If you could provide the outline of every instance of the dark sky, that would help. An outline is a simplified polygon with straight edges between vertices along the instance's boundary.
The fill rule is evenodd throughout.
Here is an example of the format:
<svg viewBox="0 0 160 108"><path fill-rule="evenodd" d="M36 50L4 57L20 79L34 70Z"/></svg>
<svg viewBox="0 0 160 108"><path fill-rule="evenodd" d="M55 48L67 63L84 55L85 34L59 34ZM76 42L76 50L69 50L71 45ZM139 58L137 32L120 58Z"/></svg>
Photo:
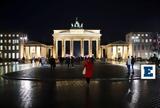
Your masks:
<svg viewBox="0 0 160 108"><path fill-rule="evenodd" d="M78 0L53 0L49 1L45 0L41 1L41 0L0 0L0 32L21 32L28 33L29 39L52 44L52 39L51 34L53 33L53 29L70 29L70 23L74 21L75 17L78 17L80 21L84 23L84 28L89 29L101 29L102 37L102 44L106 44L118 40L125 40L125 33L132 31L160 31L160 5L157 0L151 0L151 2L136 0L130 0L126 1L118 0L117 1L111 0Z"/></svg>

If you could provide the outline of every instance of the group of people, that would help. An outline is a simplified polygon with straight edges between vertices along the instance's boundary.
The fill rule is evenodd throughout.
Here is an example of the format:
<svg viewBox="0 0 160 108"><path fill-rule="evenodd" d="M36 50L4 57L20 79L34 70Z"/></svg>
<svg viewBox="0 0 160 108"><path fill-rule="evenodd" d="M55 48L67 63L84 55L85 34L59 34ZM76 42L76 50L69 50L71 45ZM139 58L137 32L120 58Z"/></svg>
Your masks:
<svg viewBox="0 0 160 108"><path fill-rule="evenodd" d="M128 58L126 62L126 63L128 70L128 74L130 74L131 73L131 69L132 67L132 74L134 74L134 67L135 59L132 55L130 59L130 57L129 55Z"/></svg>
<svg viewBox="0 0 160 108"><path fill-rule="evenodd" d="M66 63L69 69L70 65L70 63L73 68L74 66L74 59L73 55L70 59L70 57L66 57Z"/></svg>

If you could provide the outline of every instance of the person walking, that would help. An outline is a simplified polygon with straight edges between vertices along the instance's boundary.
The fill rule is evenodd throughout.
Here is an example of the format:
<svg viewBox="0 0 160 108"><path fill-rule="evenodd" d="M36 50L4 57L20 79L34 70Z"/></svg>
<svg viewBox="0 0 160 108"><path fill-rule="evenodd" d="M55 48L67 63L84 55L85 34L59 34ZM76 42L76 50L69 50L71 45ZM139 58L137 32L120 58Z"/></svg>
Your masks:
<svg viewBox="0 0 160 108"><path fill-rule="evenodd" d="M71 56L71 64L73 68L74 66L74 60L75 60L73 56Z"/></svg>
<svg viewBox="0 0 160 108"><path fill-rule="evenodd" d="M69 69L70 61L70 57L66 57L66 63Z"/></svg>
<svg viewBox="0 0 160 108"><path fill-rule="evenodd" d="M55 69L56 65L55 60L51 55L51 59L50 57L49 62L51 67L51 71Z"/></svg>
<svg viewBox="0 0 160 108"><path fill-rule="evenodd" d="M132 55L131 57L131 64L132 70L132 74L134 74L134 67L135 59Z"/></svg>
<svg viewBox="0 0 160 108"><path fill-rule="evenodd" d="M84 68L86 68L86 72L85 72L84 76L86 79L87 84L89 85L90 83L90 78L92 78L93 74L93 64L90 59L91 58L87 58L84 64Z"/></svg>
<svg viewBox="0 0 160 108"><path fill-rule="evenodd" d="M128 58L126 62L126 63L128 70L128 74L130 74L130 72L131 60L129 56L128 57Z"/></svg>

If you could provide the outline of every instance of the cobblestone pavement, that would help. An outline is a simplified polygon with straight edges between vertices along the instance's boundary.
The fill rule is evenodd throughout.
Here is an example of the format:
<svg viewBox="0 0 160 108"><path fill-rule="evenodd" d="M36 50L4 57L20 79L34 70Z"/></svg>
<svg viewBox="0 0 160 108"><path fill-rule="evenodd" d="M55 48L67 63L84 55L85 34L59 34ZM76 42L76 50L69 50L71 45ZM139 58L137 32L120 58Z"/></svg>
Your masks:
<svg viewBox="0 0 160 108"><path fill-rule="evenodd" d="M36 67L28 70L24 70L19 72L15 72L6 74L9 80L0 78L0 105L4 107L8 107L13 108L11 107L22 108L35 108L44 107L49 108L53 107L58 108L160 108L160 89L159 85L160 83L160 79L152 80L141 80L135 77L140 77L140 72L137 68L133 77L128 78L126 67L120 65L102 64L96 64L95 66L94 75L89 86L86 84L85 80L82 75L81 70L82 72L82 66L77 65L73 68L69 68L69 69L65 66L57 66L54 72L49 70L51 69L47 66L38 68ZM17 79L34 78L34 80L10 80L13 79Z"/></svg>

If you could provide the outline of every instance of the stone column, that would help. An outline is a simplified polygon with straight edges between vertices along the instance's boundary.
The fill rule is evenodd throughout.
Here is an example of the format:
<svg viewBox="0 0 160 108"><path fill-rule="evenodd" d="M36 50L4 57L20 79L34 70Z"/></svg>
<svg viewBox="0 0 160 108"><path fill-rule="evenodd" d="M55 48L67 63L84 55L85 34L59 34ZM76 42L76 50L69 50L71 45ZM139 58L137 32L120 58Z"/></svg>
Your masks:
<svg viewBox="0 0 160 108"><path fill-rule="evenodd" d="M98 47L98 38L96 41L96 58L99 58Z"/></svg>
<svg viewBox="0 0 160 108"><path fill-rule="evenodd" d="M101 57L103 58L104 57L103 54L103 47L101 47Z"/></svg>
<svg viewBox="0 0 160 108"><path fill-rule="evenodd" d="M62 42L62 55L60 56L64 57L64 40L60 41Z"/></svg>
<svg viewBox="0 0 160 108"><path fill-rule="evenodd" d="M53 43L52 54L53 52L53 57L56 58L56 41L54 39Z"/></svg>
<svg viewBox="0 0 160 108"><path fill-rule="evenodd" d="M90 47L90 43L91 45L90 40L88 40L88 54L90 57L90 49L91 51Z"/></svg>
<svg viewBox="0 0 160 108"><path fill-rule="evenodd" d="M118 48L116 44L116 58L118 58Z"/></svg>
<svg viewBox="0 0 160 108"><path fill-rule="evenodd" d="M55 45L56 43L55 54L55 58L58 58L58 40L54 41L56 42Z"/></svg>
<svg viewBox="0 0 160 108"><path fill-rule="evenodd" d="M81 39L81 55L83 58L84 54L84 41L85 40Z"/></svg>
<svg viewBox="0 0 160 108"><path fill-rule="evenodd" d="M30 51L31 53L30 45L28 49L29 49L29 59L31 59L31 55Z"/></svg>
<svg viewBox="0 0 160 108"><path fill-rule="evenodd" d="M92 40L90 38L90 57L92 57Z"/></svg>
<svg viewBox="0 0 160 108"><path fill-rule="evenodd" d="M37 51L37 46L35 46L35 52L34 57L36 58L37 53L36 49Z"/></svg>
<svg viewBox="0 0 160 108"><path fill-rule="evenodd" d="M98 38L96 42L97 50L97 57L100 58L101 58L101 53L100 42L100 38Z"/></svg>
<svg viewBox="0 0 160 108"><path fill-rule="evenodd" d="M126 58L124 56L124 45L122 45L122 59Z"/></svg>
<svg viewBox="0 0 160 108"><path fill-rule="evenodd" d="M70 56L73 56L73 40L71 38L70 43Z"/></svg>
<svg viewBox="0 0 160 108"><path fill-rule="evenodd" d="M66 55L66 41L64 39L64 58Z"/></svg>

